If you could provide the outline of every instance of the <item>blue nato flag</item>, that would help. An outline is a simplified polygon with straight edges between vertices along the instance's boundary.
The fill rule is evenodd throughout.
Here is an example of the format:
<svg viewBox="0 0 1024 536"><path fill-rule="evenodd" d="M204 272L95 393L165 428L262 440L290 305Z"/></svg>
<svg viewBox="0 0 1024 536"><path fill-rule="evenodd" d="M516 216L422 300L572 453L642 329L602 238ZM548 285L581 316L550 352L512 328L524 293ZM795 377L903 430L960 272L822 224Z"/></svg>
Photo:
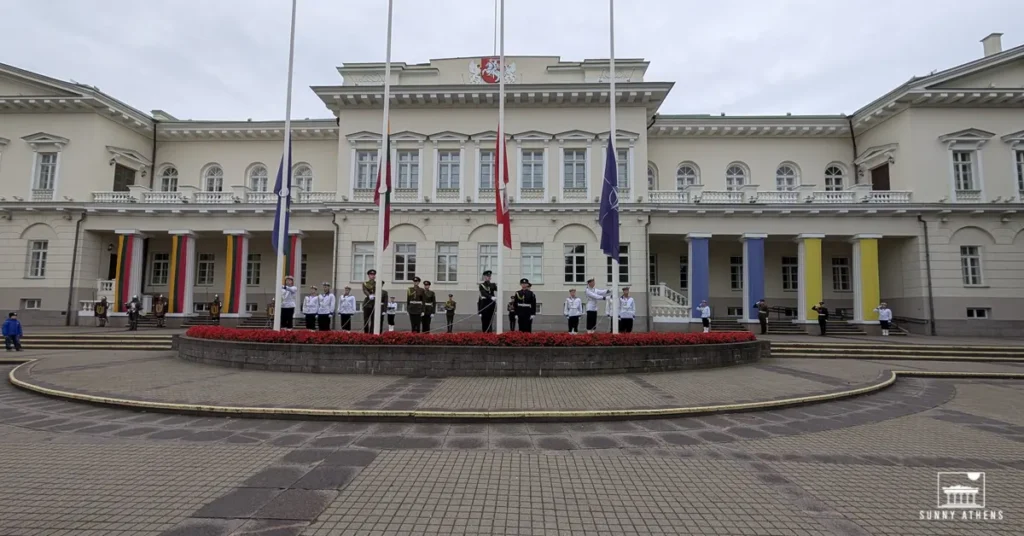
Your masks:
<svg viewBox="0 0 1024 536"><path fill-rule="evenodd" d="M284 250L282 253L287 254L290 211L291 168L292 164L291 145L289 144L287 159L287 171L285 174L285 158L283 157L277 175L274 189L274 193L277 197L277 203L274 220L274 226L272 236L272 246L276 255L278 251L278 241L280 237L284 236ZM283 233L281 227L281 214L284 210L283 229Z"/></svg>
<svg viewBox="0 0 1024 536"><path fill-rule="evenodd" d="M601 250L609 257L618 258L619 252L619 202L617 186L618 182L616 156L612 146L612 140L609 139L607 151L605 170L599 214L599 222L602 229L601 240Z"/></svg>

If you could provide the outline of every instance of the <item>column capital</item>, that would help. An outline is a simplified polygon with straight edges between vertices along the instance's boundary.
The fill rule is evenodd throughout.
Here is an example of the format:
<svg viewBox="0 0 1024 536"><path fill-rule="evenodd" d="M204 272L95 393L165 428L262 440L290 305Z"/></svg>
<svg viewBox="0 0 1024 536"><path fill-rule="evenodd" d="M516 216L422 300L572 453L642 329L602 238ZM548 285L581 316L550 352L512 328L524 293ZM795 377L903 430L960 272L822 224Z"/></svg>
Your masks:
<svg viewBox="0 0 1024 536"><path fill-rule="evenodd" d="M766 239L768 235L767 234L749 233L745 233L740 237L740 241L743 241L755 239Z"/></svg>
<svg viewBox="0 0 1024 536"><path fill-rule="evenodd" d="M167 234L172 235L195 236L195 231L189 230L169 230Z"/></svg>
<svg viewBox="0 0 1024 536"><path fill-rule="evenodd" d="M223 233L225 235L239 235L248 237L251 234L246 230L224 230Z"/></svg>
<svg viewBox="0 0 1024 536"><path fill-rule="evenodd" d="M884 236L880 234L858 234L853 236L850 240L851 242L868 239L880 239Z"/></svg>
<svg viewBox="0 0 1024 536"><path fill-rule="evenodd" d="M710 239L713 235L709 233L690 233L686 235L686 240L699 239Z"/></svg>
<svg viewBox="0 0 1024 536"><path fill-rule="evenodd" d="M825 234L811 233L798 234L796 238L797 241L809 239L821 239L825 238Z"/></svg>
<svg viewBox="0 0 1024 536"><path fill-rule="evenodd" d="M120 235L134 235L143 236L145 235L141 232L137 230L132 230L123 229L119 230L114 230L115 234Z"/></svg>

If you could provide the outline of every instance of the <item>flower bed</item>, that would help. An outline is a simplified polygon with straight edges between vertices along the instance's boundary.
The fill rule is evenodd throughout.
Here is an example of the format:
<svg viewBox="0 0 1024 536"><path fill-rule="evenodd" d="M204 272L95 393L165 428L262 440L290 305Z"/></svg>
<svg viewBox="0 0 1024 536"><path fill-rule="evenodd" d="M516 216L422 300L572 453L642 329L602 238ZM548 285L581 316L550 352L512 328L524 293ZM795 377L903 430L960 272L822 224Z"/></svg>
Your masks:
<svg viewBox="0 0 1024 536"><path fill-rule="evenodd" d="M511 332L498 335L491 333L448 333L430 334L403 332L388 332L378 336L359 332L329 331L283 331L242 329L216 326L194 326L187 331L186 336L198 339L273 344L355 345L366 346L396 345L417 346L532 347L681 346L734 343L752 341L756 339L753 333L744 331L707 333L671 333L587 334L571 335L567 333L540 332L536 333Z"/></svg>

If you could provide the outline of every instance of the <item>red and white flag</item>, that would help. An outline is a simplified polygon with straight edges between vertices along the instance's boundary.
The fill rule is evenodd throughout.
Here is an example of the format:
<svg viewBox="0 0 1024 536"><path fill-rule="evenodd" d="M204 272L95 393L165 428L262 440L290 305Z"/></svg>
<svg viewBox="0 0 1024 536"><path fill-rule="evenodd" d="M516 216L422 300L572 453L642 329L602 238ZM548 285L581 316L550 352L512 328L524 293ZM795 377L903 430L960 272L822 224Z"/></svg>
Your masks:
<svg viewBox="0 0 1024 536"><path fill-rule="evenodd" d="M504 246L510 249L512 248L509 207L507 192L507 186L509 181L508 162L508 152L503 133L499 130L496 142L495 153L495 157L496 165L494 166L496 199L496 209L497 223L503 226L503 235L502 239ZM499 152L502 154L502 160L503 177L501 176L497 162Z"/></svg>

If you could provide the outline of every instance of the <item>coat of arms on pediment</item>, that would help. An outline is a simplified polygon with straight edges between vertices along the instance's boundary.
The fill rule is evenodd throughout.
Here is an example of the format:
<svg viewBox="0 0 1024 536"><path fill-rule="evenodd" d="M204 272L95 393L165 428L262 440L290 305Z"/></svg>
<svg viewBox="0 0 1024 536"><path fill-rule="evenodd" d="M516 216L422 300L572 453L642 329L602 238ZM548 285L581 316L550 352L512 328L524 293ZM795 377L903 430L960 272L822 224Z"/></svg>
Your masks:
<svg viewBox="0 0 1024 536"><path fill-rule="evenodd" d="M501 65L499 57L485 57L478 60L472 60L469 64L469 84L495 84L499 83L501 75ZM517 80L516 65L514 61L506 65L505 70L505 83L515 83Z"/></svg>

